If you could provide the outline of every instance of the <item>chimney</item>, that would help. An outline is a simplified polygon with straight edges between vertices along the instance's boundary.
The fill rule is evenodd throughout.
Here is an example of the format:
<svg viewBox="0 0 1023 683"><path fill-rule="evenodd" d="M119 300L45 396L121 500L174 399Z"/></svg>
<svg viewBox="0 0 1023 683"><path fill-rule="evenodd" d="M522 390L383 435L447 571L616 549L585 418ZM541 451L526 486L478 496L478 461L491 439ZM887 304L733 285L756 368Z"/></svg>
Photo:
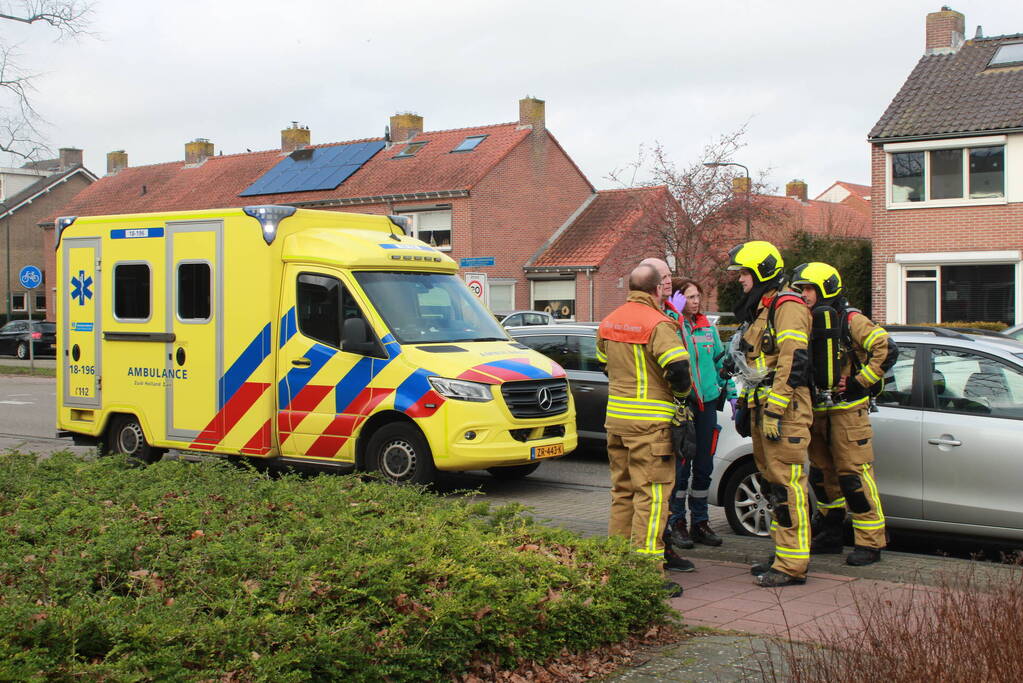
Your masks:
<svg viewBox="0 0 1023 683"><path fill-rule="evenodd" d="M749 191L749 178L742 176L740 177L734 177L732 180L732 191L737 194L741 193L745 193Z"/></svg>
<svg viewBox="0 0 1023 683"><path fill-rule="evenodd" d="M795 198L802 202L807 202L807 185L804 181L796 179L786 184L786 196Z"/></svg>
<svg viewBox="0 0 1023 683"><path fill-rule="evenodd" d="M545 101L528 96L519 101L519 126L532 126L533 131L540 131L545 130Z"/></svg>
<svg viewBox="0 0 1023 683"><path fill-rule="evenodd" d="M929 13L926 18L926 34L925 51L926 55L954 53L960 48L964 41L965 27L965 19L964 15L943 5L940 11Z"/></svg>
<svg viewBox="0 0 1023 683"><path fill-rule="evenodd" d="M281 131L281 150L286 154L288 154L296 149L309 146L310 145L311 135L309 128L305 126L300 126L297 121L293 121L290 127Z"/></svg>
<svg viewBox="0 0 1023 683"><path fill-rule="evenodd" d="M74 167L83 165L83 150L75 148L59 148L59 171L64 172Z"/></svg>
<svg viewBox="0 0 1023 683"><path fill-rule="evenodd" d="M123 150L118 150L107 153L107 174L111 175L115 174L128 166L128 158L126 152Z"/></svg>
<svg viewBox="0 0 1023 683"><path fill-rule="evenodd" d="M214 144L207 139L203 138L198 138L185 144L185 163L189 165L195 165L200 164L210 157L214 155Z"/></svg>
<svg viewBox="0 0 1023 683"><path fill-rule="evenodd" d="M406 112L390 116L390 131L391 139L396 143L402 143L410 139L423 132L423 117L410 112Z"/></svg>

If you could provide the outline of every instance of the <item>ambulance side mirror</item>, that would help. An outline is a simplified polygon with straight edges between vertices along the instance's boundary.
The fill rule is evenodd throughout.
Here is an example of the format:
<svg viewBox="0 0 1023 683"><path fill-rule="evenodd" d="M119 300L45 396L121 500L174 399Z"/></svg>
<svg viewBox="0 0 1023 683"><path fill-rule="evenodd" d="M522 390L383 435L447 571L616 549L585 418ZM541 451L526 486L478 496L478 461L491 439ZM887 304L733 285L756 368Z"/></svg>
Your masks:
<svg viewBox="0 0 1023 683"><path fill-rule="evenodd" d="M342 350L346 352L356 353L362 355L380 355L380 350L376 340L372 338L368 325L363 318L350 318L345 320L343 327Z"/></svg>

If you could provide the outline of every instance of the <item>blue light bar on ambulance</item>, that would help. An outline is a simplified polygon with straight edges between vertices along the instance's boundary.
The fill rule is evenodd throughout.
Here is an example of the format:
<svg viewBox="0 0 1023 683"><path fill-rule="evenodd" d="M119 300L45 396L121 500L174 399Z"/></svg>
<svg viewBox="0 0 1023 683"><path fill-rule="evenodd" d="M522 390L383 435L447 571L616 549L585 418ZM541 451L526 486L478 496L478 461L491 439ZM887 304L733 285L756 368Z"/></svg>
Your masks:
<svg viewBox="0 0 1023 683"><path fill-rule="evenodd" d="M268 246L272 243L276 236L279 222L284 219L296 213L297 207L272 205L254 205L243 208L244 213L258 220L261 224L263 237Z"/></svg>

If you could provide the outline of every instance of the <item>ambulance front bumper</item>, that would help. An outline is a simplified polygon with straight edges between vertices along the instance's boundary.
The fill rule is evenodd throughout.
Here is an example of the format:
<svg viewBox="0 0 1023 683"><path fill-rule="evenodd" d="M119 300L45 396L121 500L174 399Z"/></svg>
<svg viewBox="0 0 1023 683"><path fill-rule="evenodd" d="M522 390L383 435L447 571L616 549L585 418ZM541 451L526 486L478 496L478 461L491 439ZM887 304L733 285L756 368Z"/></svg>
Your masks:
<svg viewBox="0 0 1023 683"><path fill-rule="evenodd" d="M493 467L521 465L557 457L573 451L578 445L574 404L570 402L567 410L559 414L541 418L524 420L512 417L500 399L483 403L447 401L443 407L446 439L444 451L434 445L434 461L438 469L450 471L482 469Z"/></svg>

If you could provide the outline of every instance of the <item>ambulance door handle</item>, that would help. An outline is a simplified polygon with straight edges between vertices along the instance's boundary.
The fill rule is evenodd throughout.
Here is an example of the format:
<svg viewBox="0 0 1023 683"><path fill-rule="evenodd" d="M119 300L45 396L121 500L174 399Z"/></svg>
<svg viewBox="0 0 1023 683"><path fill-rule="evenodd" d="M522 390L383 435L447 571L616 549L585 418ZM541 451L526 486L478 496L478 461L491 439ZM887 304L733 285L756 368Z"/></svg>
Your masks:
<svg viewBox="0 0 1023 683"><path fill-rule="evenodd" d="M292 365L296 367L310 367L311 363L310 359L303 357L292 360Z"/></svg>

